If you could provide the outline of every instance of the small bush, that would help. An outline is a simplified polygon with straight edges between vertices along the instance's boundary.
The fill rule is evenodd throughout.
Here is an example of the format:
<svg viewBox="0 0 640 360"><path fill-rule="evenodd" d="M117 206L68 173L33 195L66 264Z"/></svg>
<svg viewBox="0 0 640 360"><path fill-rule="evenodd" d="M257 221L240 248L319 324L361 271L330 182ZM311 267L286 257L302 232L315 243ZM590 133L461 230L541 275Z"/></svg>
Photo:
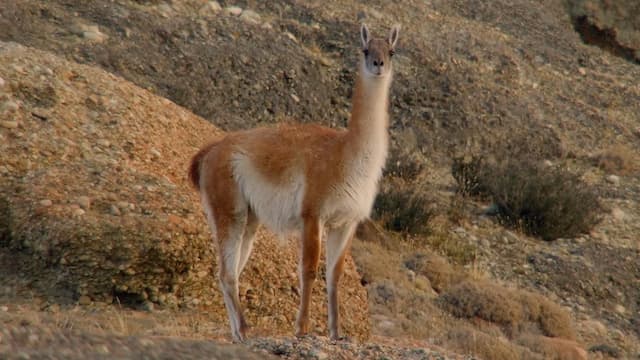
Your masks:
<svg viewBox="0 0 640 360"><path fill-rule="evenodd" d="M489 174L483 174L487 170L482 157L473 156L469 158L461 157L454 159L451 170L452 174L458 185L458 190L462 195L479 196L484 196L490 193L485 181Z"/></svg>
<svg viewBox="0 0 640 360"><path fill-rule="evenodd" d="M477 247L473 244L454 236L447 232L439 230L434 230L423 240L430 248L435 250L439 253L444 255L454 263L464 265L471 263L476 260L477 254Z"/></svg>
<svg viewBox="0 0 640 360"><path fill-rule="evenodd" d="M416 179L423 173L425 166L424 162L426 161L416 152L392 152L388 160L384 170L385 176L392 176L401 178L407 181L411 181Z"/></svg>
<svg viewBox="0 0 640 360"><path fill-rule="evenodd" d="M451 330L447 335L448 342L454 347L466 353L470 353L483 359L502 360L522 359L531 360L540 360L543 358L535 355L523 348L509 342L466 327L458 327Z"/></svg>
<svg viewBox="0 0 640 360"><path fill-rule="evenodd" d="M543 334L550 337L557 337L571 340L575 340L575 333L571 324L571 319L568 312L560 306L541 295L523 291L516 291L515 294L523 306L524 313L525 318L532 322L537 324Z"/></svg>
<svg viewBox="0 0 640 360"><path fill-rule="evenodd" d="M502 286L482 281L465 281L451 287L442 294L438 301L441 307L455 316L463 318L478 318L495 323L503 327L508 333L513 334L533 326L546 336L563 338L571 340L575 339L575 333L571 325L570 315L560 307L542 296L525 291L509 289Z"/></svg>
<svg viewBox="0 0 640 360"><path fill-rule="evenodd" d="M588 358L586 351L579 346L576 342L564 339L533 335L528 334L523 336L518 339L518 344L527 348L534 352L541 354L548 360L582 360Z"/></svg>
<svg viewBox="0 0 640 360"><path fill-rule="evenodd" d="M439 293L442 292L448 288L453 284L458 283L463 280L465 275L461 271L457 271L454 267L442 257L434 254L416 253L406 259L404 263L405 267L419 274L421 274L427 277L431 283L431 287Z"/></svg>
<svg viewBox="0 0 640 360"><path fill-rule="evenodd" d="M403 268L402 259L395 255L398 250L386 248L384 244L368 242L355 242L352 248L353 257L357 265L358 270L361 275L361 280L363 284L369 284L382 279L389 279L397 285L406 281L408 281L406 275L400 271Z"/></svg>
<svg viewBox="0 0 640 360"><path fill-rule="evenodd" d="M480 158L475 158L469 162L455 162L452 170L458 174L453 176L458 182L458 186L472 195L487 196L497 205L499 220L509 226L518 228L531 235L538 236L547 241L562 237L574 237L587 232L599 222L601 209L597 196L592 188L583 183L577 176L560 168L544 167L531 160L522 159L506 160L496 164L491 164Z"/></svg>
<svg viewBox="0 0 640 360"><path fill-rule="evenodd" d="M558 168L543 168L527 162L517 162L508 162L497 169L489 185L493 200L497 206L500 219L508 225L522 228L527 233L538 236L547 241L562 237L574 237L587 232L599 222L601 208L595 192L580 180L577 176Z"/></svg>
<svg viewBox="0 0 640 360"><path fill-rule="evenodd" d="M374 219L381 220L385 227L390 230L410 234L422 234L428 231L427 222L432 215L431 204L433 202L422 193L418 191L403 189L402 186L395 186L391 185L384 188L377 196L374 206Z"/></svg>
<svg viewBox="0 0 640 360"><path fill-rule="evenodd" d="M621 175L626 175L638 170L639 166L638 161L637 151L625 145L616 145L604 151L592 158L594 164L606 172Z"/></svg>
<svg viewBox="0 0 640 360"><path fill-rule="evenodd" d="M443 308L455 316L463 318L478 318L498 324L511 331L523 322L523 311L522 304L513 296L505 296L504 291L509 291L497 285L469 281L465 281L449 289L440 296L440 302Z"/></svg>

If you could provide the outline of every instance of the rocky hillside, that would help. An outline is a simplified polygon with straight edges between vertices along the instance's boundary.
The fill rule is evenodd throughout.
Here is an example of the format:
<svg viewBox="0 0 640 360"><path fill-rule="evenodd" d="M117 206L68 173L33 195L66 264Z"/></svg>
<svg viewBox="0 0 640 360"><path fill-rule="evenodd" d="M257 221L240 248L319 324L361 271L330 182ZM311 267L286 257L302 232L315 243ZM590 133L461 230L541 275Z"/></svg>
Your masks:
<svg viewBox="0 0 640 360"><path fill-rule="evenodd" d="M637 19L635 3L592 0L466 0L331 2L289 0L274 2L242 1L26 0L6 2L0 9L0 79L0 214L0 247L11 264L6 272L20 274L4 292L7 303L18 301L27 309L62 304L62 314L79 302L83 311L107 311L114 297L136 309L173 308L205 312L206 320L177 312L177 321L152 312L146 320L184 324L190 331L153 330L155 335L224 336L225 315L215 277L215 257L196 197L183 180L187 160L197 147L225 131L289 121L319 122L333 127L347 124L360 21L366 21L377 35L394 23L402 23L391 102L392 149L383 189L394 189L428 206L425 236L400 236L375 226L353 247L359 275L351 262L344 284L344 326L350 335L419 346L441 346L487 358L581 358L588 349L592 358L632 358L640 353L639 281L640 181L640 102ZM546 165L567 170L595 189L602 206L599 223L587 233L550 242L504 227L490 215L492 204L482 199L459 199L451 170L452 159L457 156L529 155ZM278 249L267 233L261 233L259 247L242 280L242 296L257 334L289 334L296 306L295 245ZM271 340L253 345L284 357L320 357L336 349L314 343ZM320 284L314 297L317 331L325 330L324 290ZM530 307L532 303L560 305L544 317ZM561 340L546 320L563 319ZM500 304L487 310L494 292L508 294ZM373 348L353 349L362 358ZM21 322L15 313L7 323ZM408 355L387 349L390 356ZM23 313L12 305L8 312Z"/></svg>
<svg viewBox="0 0 640 360"><path fill-rule="evenodd" d="M18 269L22 276L34 279L34 290L52 301L91 303L117 301L149 308L154 305L211 308L210 321L226 323L226 315L216 280L216 258L196 193L186 183L187 162L201 145L220 135L220 131L186 110L99 69L70 63L53 55L12 43L0 43L2 109L0 167L2 174L0 244L22 254ZM251 323L272 333L290 333L298 301L296 268L297 250L295 243L281 249L270 236L261 232L256 251L244 276L242 295L251 310ZM366 337L368 333L366 294L350 261L343 288L344 331L356 337ZM320 280L314 296L313 310L318 331L325 329L324 285Z"/></svg>

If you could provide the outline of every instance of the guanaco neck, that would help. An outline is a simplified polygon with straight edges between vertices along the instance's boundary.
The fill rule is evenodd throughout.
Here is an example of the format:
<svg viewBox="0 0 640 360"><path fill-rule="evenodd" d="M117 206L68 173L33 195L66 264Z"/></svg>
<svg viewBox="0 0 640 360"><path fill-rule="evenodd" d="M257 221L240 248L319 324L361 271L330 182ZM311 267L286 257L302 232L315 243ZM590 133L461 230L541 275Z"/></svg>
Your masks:
<svg viewBox="0 0 640 360"><path fill-rule="evenodd" d="M348 125L348 132L347 137L351 155L360 158L364 157L377 160L375 165L382 168L388 151L388 117L389 91L392 75L390 71L386 76L378 77L369 76L365 71L362 60L353 92L351 116Z"/></svg>

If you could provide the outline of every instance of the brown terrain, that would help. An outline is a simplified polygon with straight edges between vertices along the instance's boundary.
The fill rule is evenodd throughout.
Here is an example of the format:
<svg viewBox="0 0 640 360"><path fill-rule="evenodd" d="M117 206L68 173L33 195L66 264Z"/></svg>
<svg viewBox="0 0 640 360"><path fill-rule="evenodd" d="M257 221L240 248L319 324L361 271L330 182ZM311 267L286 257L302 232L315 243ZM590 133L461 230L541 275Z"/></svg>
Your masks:
<svg viewBox="0 0 640 360"><path fill-rule="evenodd" d="M0 358L23 359L140 358L435 359L599 359L640 357L640 88L640 27L637 4L595 0L464 0L341 2L300 1L110 0L7 0L0 7ZM261 230L253 256L241 278L241 296L252 331L246 344L229 344L228 323L216 275L217 257L197 196L186 180L188 161L201 145L232 130L296 121L343 127L348 119L361 21L366 21L375 34L384 34L393 23L402 23L391 101L391 152L373 219L360 227L341 286L341 325L350 340L332 343L325 337L327 312L323 270L313 295L313 336L293 338L293 324L298 304L297 245L294 239L282 248L268 231ZM519 158L525 154L548 167L573 174L598 197L597 223L579 234L544 240L494 217L496 205L488 198L463 196L451 167L457 157ZM571 215L571 206L557 216Z"/></svg>

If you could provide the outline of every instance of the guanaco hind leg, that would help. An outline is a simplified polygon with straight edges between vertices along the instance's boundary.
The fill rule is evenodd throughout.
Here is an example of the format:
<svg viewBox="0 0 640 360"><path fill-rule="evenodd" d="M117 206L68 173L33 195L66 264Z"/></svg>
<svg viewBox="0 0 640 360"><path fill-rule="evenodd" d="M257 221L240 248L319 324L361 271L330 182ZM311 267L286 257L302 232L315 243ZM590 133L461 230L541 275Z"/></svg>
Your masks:
<svg viewBox="0 0 640 360"><path fill-rule="evenodd" d="M247 217L247 221L242 241L242 245L240 254L240 258L238 264L237 276L239 278L243 271L247 263L252 251L253 247L253 243L255 239L255 234L259 224L258 220L254 213L249 209ZM246 336L246 332L249 328L249 327L241 313L240 322L240 333Z"/></svg>
<svg viewBox="0 0 640 360"><path fill-rule="evenodd" d="M244 319L240 305L238 284L239 274L239 266L242 255L242 250L243 240L247 218L246 210L242 213L237 213L225 220L223 215L219 221L216 217L216 223L218 235L219 253L219 278L225 304L229 317L232 335L234 341L239 342L244 340L246 323Z"/></svg>
<svg viewBox="0 0 640 360"><path fill-rule="evenodd" d="M247 220L244 232L242 243L241 254L238 269L238 275L241 275L243 270L248 262L250 256L253 249L253 245L255 238L255 234L259 225L259 221L253 211L249 208L247 216Z"/></svg>
<svg viewBox="0 0 640 360"><path fill-rule="evenodd" d="M241 270L248 258L255 229L255 217L251 216L251 224L247 224L250 217L248 205L238 198L239 194L235 191L225 190L218 186L212 186L208 188L203 186L201 190L201 198L213 236L216 240L218 245L219 265L218 272L220 284L229 319L233 341L240 342L244 340L247 326L240 305L238 283Z"/></svg>

